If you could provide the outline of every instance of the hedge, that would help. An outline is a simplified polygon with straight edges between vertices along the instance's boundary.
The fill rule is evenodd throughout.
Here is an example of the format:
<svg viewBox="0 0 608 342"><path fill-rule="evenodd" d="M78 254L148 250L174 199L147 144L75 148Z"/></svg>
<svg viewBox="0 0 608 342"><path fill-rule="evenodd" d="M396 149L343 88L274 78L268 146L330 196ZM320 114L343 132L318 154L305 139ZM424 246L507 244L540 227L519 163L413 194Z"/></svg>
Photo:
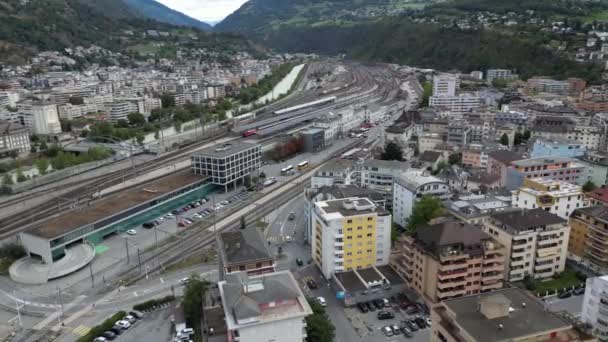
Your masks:
<svg viewBox="0 0 608 342"><path fill-rule="evenodd" d="M176 299L173 295L169 295L162 298L149 300L148 301L137 304L133 307L134 310L143 311L145 311L152 308L156 305L156 306L164 304L172 301Z"/></svg>
<svg viewBox="0 0 608 342"><path fill-rule="evenodd" d="M77 339L77 342L92 342L96 337L101 336L105 332L109 330L113 327L116 322L124 318L128 314L123 311L119 311L106 320L101 324L94 327L84 336Z"/></svg>

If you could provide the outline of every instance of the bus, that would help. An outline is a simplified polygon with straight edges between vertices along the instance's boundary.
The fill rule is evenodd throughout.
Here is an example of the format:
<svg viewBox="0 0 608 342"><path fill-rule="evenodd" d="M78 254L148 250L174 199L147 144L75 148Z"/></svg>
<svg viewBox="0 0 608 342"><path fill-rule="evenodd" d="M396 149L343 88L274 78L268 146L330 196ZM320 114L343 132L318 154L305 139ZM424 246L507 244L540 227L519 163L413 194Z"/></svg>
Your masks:
<svg viewBox="0 0 608 342"><path fill-rule="evenodd" d="M294 170L292 165L288 165L288 166L282 169L281 170L281 175L288 175L293 174Z"/></svg>
<svg viewBox="0 0 608 342"><path fill-rule="evenodd" d="M308 161L304 161L298 164L298 170L304 170L308 168L309 163Z"/></svg>

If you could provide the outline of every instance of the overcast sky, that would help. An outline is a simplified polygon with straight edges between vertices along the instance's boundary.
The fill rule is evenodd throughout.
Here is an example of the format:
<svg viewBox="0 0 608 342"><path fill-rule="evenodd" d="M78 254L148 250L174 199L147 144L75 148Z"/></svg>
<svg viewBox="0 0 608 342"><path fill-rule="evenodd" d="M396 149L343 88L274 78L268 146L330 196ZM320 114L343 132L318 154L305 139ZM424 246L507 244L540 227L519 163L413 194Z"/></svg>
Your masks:
<svg viewBox="0 0 608 342"><path fill-rule="evenodd" d="M233 12L248 0L155 0L173 9L181 12L187 15L205 22L216 22L221 20Z"/></svg>

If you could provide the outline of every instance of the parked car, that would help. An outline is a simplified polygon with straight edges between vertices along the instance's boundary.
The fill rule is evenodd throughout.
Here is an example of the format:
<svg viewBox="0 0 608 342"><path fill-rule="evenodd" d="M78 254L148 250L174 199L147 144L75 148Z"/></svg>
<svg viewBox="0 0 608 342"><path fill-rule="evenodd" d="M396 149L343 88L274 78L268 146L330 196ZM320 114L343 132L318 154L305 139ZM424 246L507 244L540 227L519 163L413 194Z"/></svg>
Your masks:
<svg viewBox="0 0 608 342"><path fill-rule="evenodd" d="M375 299L371 302L379 309L385 308L384 307L384 301L383 303L382 299Z"/></svg>
<svg viewBox="0 0 608 342"><path fill-rule="evenodd" d="M399 326L395 325L397 324L392 324L394 325L391 325L391 329L393 330L393 334L395 335L399 335L401 334L401 330L400 330Z"/></svg>
<svg viewBox="0 0 608 342"><path fill-rule="evenodd" d="M407 320L403 322L408 326L408 328L412 331L417 331L419 328L417 324L412 320Z"/></svg>
<svg viewBox="0 0 608 342"><path fill-rule="evenodd" d="M95 342L104 342L109 341L104 337L103 337L99 336L101 337L97 337L92 341Z"/></svg>
<svg viewBox="0 0 608 342"><path fill-rule="evenodd" d="M123 328L117 325L115 325L109 330L114 333L118 336L119 335L121 335L124 330Z"/></svg>
<svg viewBox="0 0 608 342"><path fill-rule="evenodd" d="M425 329L427 327L426 322L423 318L419 317L417 317L414 321L418 326L421 329Z"/></svg>
<svg viewBox="0 0 608 342"><path fill-rule="evenodd" d="M131 327L131 323L125 320L119 320L114 324L124 329L127 329Z"/></svg>
<svg viewBox="0 0 608 342"><path fill-rule="evenodd" d="M179 280L179 283L182 284L186 284L190 282L190 278L186 277L187 278L183 278Z"/></svg>
<svg viewBox="0 0 608 342"><path fill-rule="evenodd" d="M318 297L316 298L318 303L323 307L324 307L328 304L327 303L324 297Z"/></svg>
<svg viewBox="0 0 608 342"><path fill-rule="evenodd" d="M586 288L583 287L579 288L572 290L572 294L576 296L581 295L583 295L585 293L585 289Z"/></svg>
<svg viewBox="0 0 608 342"><path fill-rule="evenodd" d="M418 313L420 313L419 312L418 308L414 305L415 306L411 306L406 309L406 314L410 315L414 315Z"/></svg>
<svg viewBox="0 0 608 342"><path fill-rule="evenodd" d="M572 293L569 291L565 291L560 293L559 293L557 297L561 299L563 299L568 298L572 296Z"/></svg>
<svg viewBox="0 0 608 342"><path fill-rule="evenodd" d="M137 310L133 310L129 312L129 314L139 319L143 318L144 314L143 312Z"/></svg>
<svg viewBox="0 0 608 342"><path fill-rule="evenodd" d="M376 307L371 303L373 302L367 302L365 303L369 311L373 312L376 311Z"/></svg>
<svg viewBox="0 0 608 342"><path fill-rule="evenodd" d="M382 326L382 332L388 337L393 336L393 333L392 328L388 326L384 326L383 328Z"/></svg>
<svg viewBox="0 0 608 342"><path fill-rule="evenodd" d="M369 312L369 311L366 304L364 303L358 303L357 306L362 313L366 313Z"/></svg>
<svg viewBox="0 0 608 342"><path fill-rule="evenodd" d="M191 328L187 328L182 330L178 333L180 334L185 335L192 335L194 334L194 330Z"/></svg>
<svg viewBox="0 0 608 342"><path fill-rule="evenodd" d="M316 283L313 279L309 279L311 280L308 280L306 284L307 284L307 286L311 289L317 289L318 287Z"/></svg>
<svg viewBox="0 0 608 342"><path fill-rule="evenodd" d="M152 222L146 222L142 224L142 227L149 229L153 228L156 225Z"/></svg>
<svg viewBox="0 0 608 342"><path fill-rule="evenodd" d="M136 235L137 233L135 230L131 229L129 230L128 231L127 229L126 234L131 235Z"/></svg>
<svg viewBox="0 0 608 342"><path fill-rule="evenodd" d="M131 315L128 315L124 317L123 320L127 321L132 324L136 322L137 320L137 318Z"/></svg>
<svg viewBox="0 0 608 342"><path fill-rule="evenodd" d="M377 315L377 318L380 320L392 319L394 318L394 314L392 312L386 311L379 311Z"/></svg>
<svg viewBox="0 0 608 342"><path fill-rule="evenodd" d="M108 340L113 340L115 339L117 335L113 332L111 331L107 331L102 334L102 337L106 338Z"/></svg>
<svg viewBox="0 0 608 342"><path fill-rule="evenodd" d="M297 266L303 266L303 260L300 258L296 258L296 262Z"/></svg>

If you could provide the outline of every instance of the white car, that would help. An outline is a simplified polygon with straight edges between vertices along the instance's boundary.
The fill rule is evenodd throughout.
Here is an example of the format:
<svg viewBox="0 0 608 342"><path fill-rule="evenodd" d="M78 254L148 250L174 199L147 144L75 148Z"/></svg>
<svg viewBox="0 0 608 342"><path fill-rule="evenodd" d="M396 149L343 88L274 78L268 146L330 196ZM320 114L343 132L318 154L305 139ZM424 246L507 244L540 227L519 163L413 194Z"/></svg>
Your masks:
<svg viewBox="0 0 608 342"><path fill-rule="evenodd" d="M159 222L163 222L165 220L164 217L161 217L157 219Z"/></svg>
<svg viewBox="0 0 608 342"><path fill-rule="evenodd" d="M115 323L115 325L119 326L124 329L127 329L131 327L131 323L128 323L130 322L124 320L120 320Z"/></svg>
<svg viewBox="0 0 608 342"><path fill-rule="evenodd" d="M193 217L199 219L203 217L199 214L195 214L194 216L193 214Z"/></svg>
<svg viewBox="0 0 608 342"><path fill-rule="evenodd" d="M136 230L130 229L131 230L127 230L126 233L129 235L135 235L137 234Z"/></svg>
<svg viewBox="0 0 608 342"><path fill-rule="evenodd" d="M328 304L327 303L324 297L317 297L317 300L319 304L323 307L324 307Z"/></svg>
<svg viewBox="0 0 608 342"><path fill-rule="evenodd" d="M190 280L190 278L186 277L187 278L183 278L179 280L179 283L183 284L187 284Z"/></svg>
<svg viewBox="0 0 608 342"><path fill-rule="evenodd" d="M167 213L165 216L165 217L170 218L174 217L175 216L171 213Z"/></svg>

